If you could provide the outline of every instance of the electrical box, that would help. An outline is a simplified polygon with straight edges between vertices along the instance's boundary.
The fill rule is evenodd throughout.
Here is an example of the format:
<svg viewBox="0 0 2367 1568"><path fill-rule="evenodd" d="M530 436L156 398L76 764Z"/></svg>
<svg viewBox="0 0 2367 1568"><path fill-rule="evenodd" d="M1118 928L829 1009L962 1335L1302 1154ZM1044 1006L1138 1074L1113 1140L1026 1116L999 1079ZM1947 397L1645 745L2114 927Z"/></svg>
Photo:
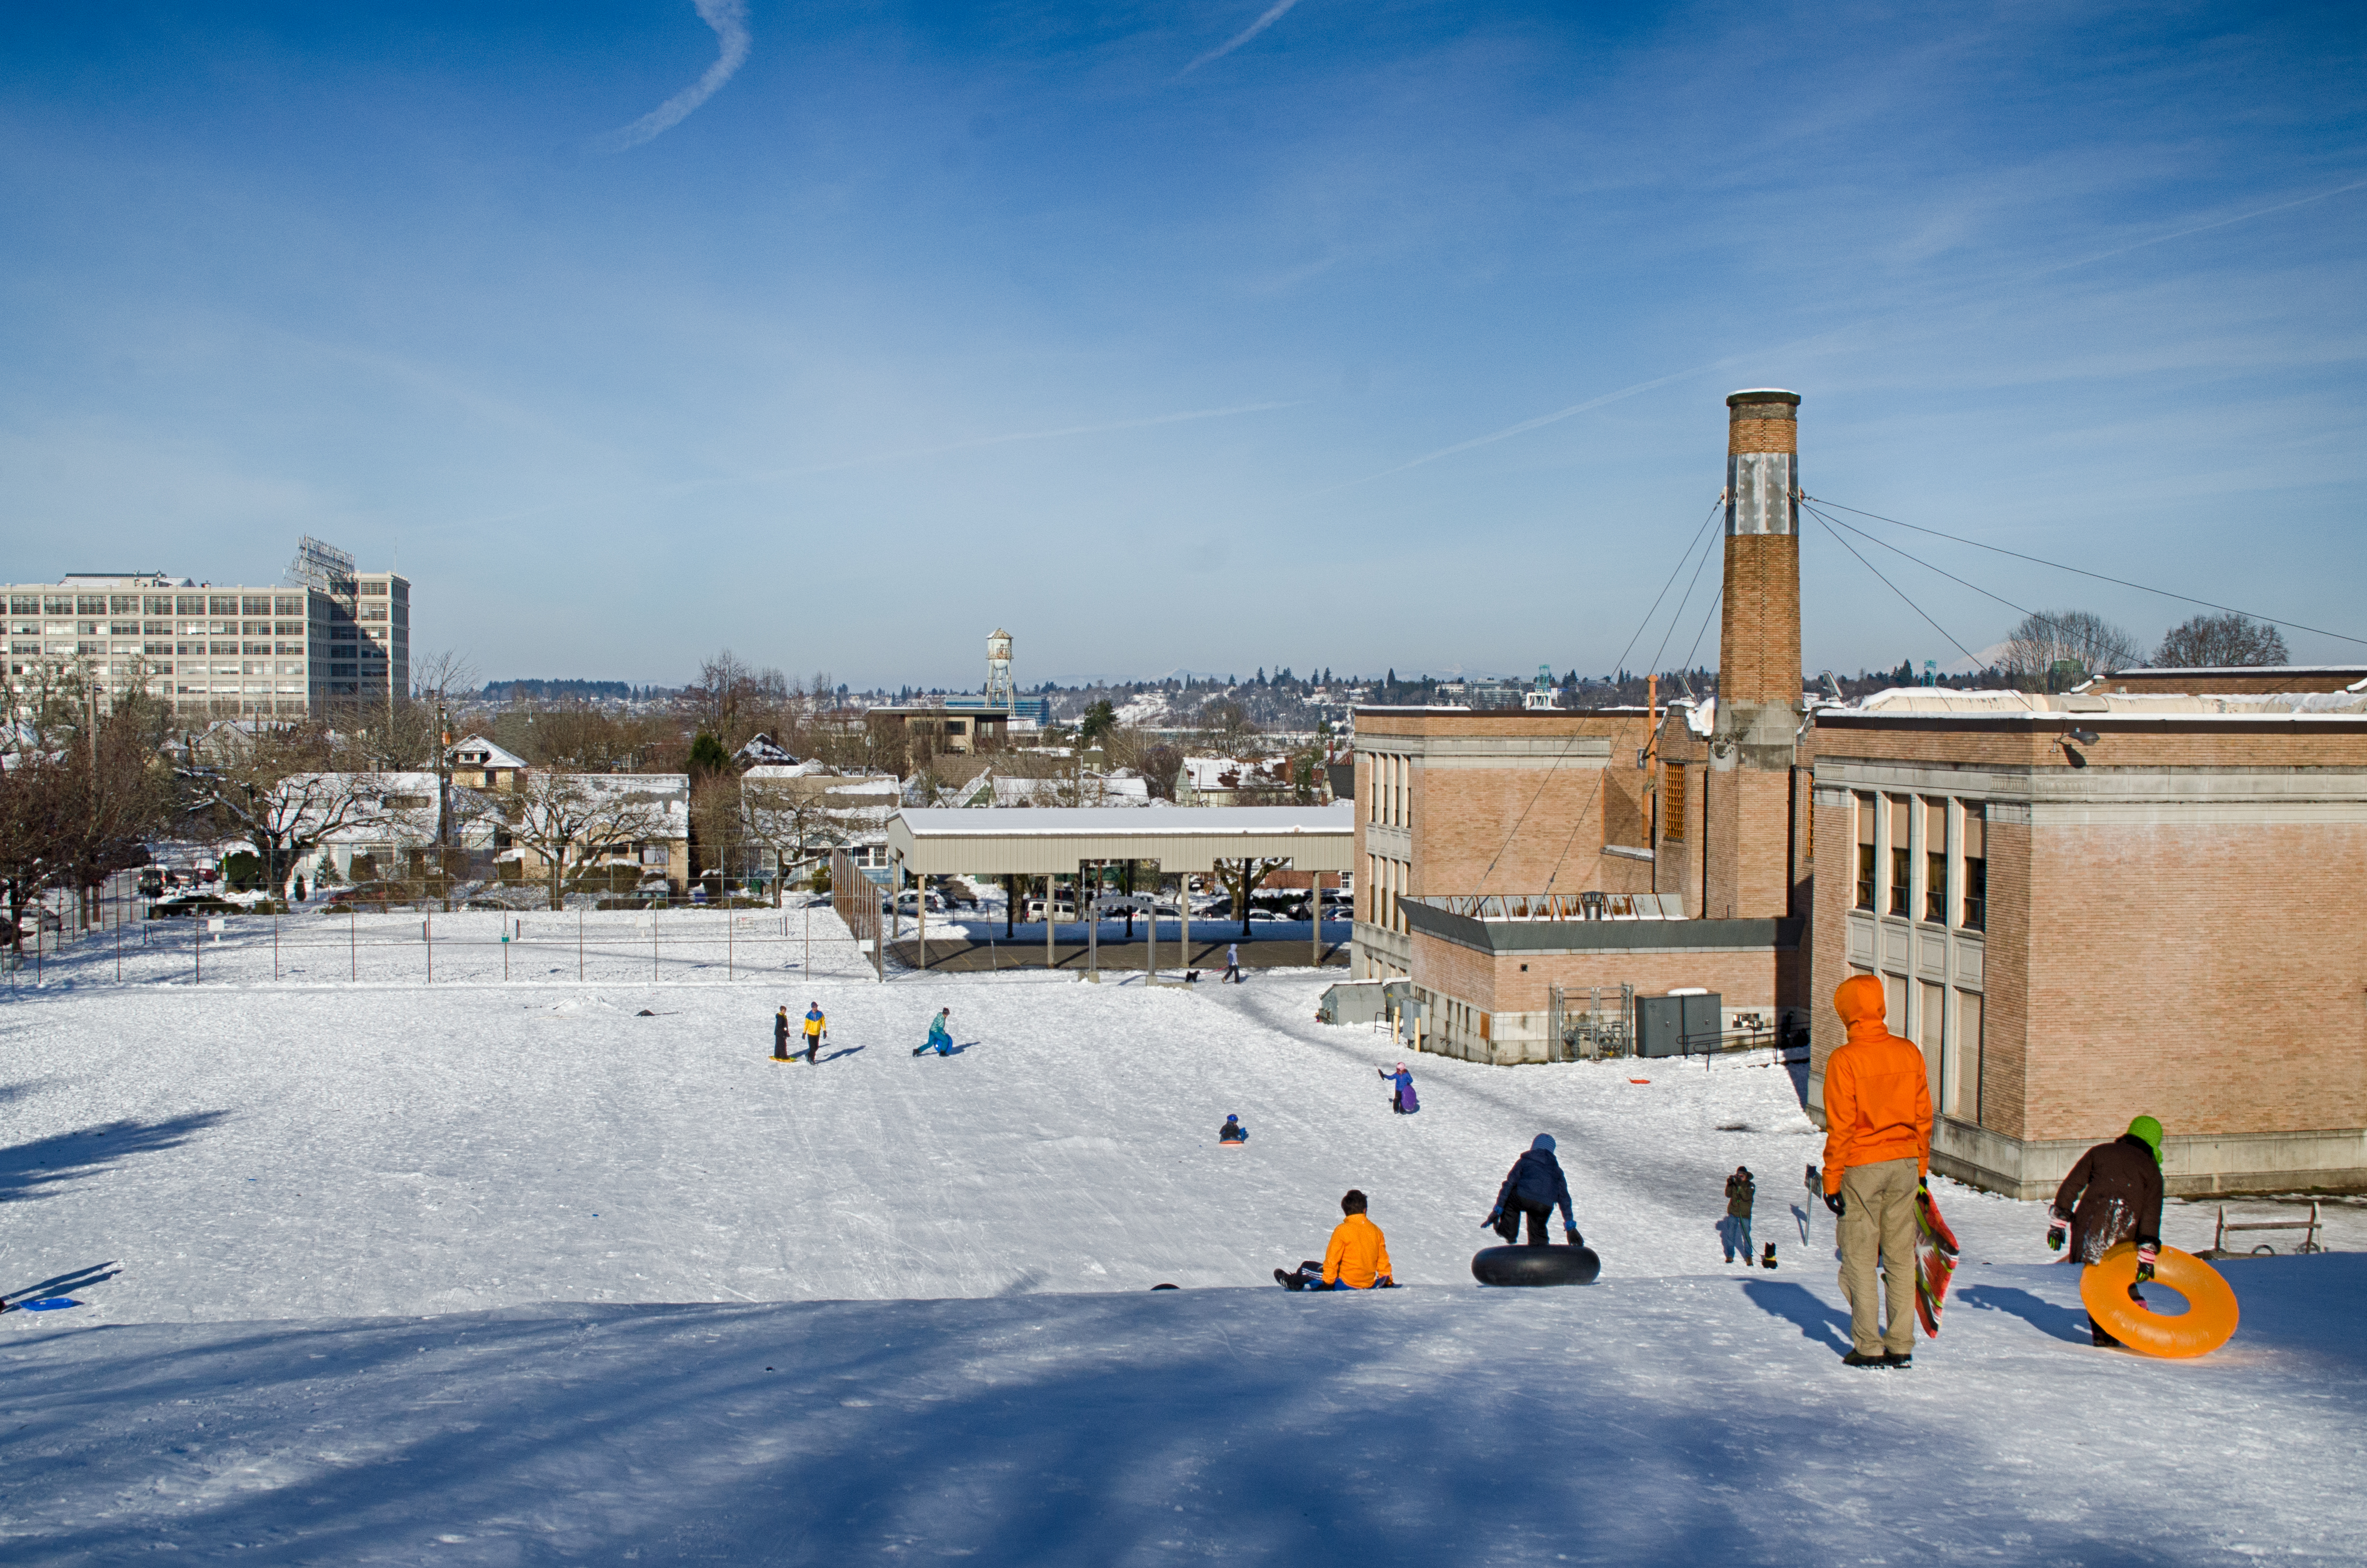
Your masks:
<svg viewBox="0 0 2367 1568"><path fill-rule="evenodd" d="M1637 1055L1648 1058L1676 1056L1696 1051L1705 1053L1716 1049L1722 1031L1722 994L1705 993L1676 995L1636 997Z"/></svg>

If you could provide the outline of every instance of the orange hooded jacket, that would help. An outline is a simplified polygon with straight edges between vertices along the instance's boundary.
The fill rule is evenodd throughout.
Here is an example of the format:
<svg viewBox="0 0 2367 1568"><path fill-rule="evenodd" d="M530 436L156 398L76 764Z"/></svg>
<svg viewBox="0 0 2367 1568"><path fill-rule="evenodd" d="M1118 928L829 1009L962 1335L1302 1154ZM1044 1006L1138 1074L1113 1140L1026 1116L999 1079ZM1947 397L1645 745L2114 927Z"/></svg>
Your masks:
<svg viewBox="0 0 2367 1568"><path fill-rule="evenodd" d="M1847 1027L1847 1041L1826 1061L1823 1095L1828 1131L1822 1184L1827 1194L1838 1192L1847 1168L1912 1157L1918 1161L1920 1176L1928 1176L1932 1115L1924 1057L1915 1045L1890 1033L1885 1024L1886 1001L1882 983L1873 975L1855 975L1840 983L1834 995L1834 1007Z"/></svg>
<svg viewBox="0 0 2367 1568"><path fill-rule="evenodd" d="M1383 1233L1365 1214L1350 1214L1336 1227L1330 1239L1324 1262L1323 1281L1327 1285L1343 1282L1353 1289L1371 1289L1378 1279L1393 1278Z"/></svg>

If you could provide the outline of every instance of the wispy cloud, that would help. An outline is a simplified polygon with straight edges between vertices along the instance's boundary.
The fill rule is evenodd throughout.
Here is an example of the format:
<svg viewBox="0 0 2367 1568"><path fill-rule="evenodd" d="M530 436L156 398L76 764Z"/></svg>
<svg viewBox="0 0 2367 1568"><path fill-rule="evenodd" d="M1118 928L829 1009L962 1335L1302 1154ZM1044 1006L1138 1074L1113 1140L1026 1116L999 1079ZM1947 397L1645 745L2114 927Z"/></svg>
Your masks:
<svg viewBox="0 0 2367 1568"><path fill-rule="evenodd" d="M685 119L724 85L750 55L752 41L744 0L693 0L699 17L717 35L719 57L695 83L646 115L598 140L597 145L606 152L620 152L649 142Z"/></svg>
<svg viewBox="0 0 2367 1568"><path fill-rule="evenodd" d="M1263 32L1294 8L1298 0L1279 0L1242 31L1219 46L1195 59L1179 72L1175 79L1180 80L1200 67L1234 51Z"/></svg>
<svg viewBox="0 0 2367 1568"><path fill-rule="evenodd" d="M1418 456L1398 465L1309 493L1319 495L1390 477L1445 458L1509 439L1648 392L1757 357L1763 358L1796 352L1913 311L1928 312L1936 307L1929 301L1866 316L1784 344L1725 357L1643 381ZM2006 287L2034 280L2170 242L2329 199L2367 187L2367 180L2357 180L2301 197L2271 204L1976 285L1935 308L1958 305Z"/></svg>

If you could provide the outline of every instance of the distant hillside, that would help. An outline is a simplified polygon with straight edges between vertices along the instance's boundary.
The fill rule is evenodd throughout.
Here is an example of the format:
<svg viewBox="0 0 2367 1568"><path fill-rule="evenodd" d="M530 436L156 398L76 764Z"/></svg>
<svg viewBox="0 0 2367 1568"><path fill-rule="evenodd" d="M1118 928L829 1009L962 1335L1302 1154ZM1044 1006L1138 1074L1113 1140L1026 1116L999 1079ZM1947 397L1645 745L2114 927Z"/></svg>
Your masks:
<svg viewBox="0 0 2367 1568"><path fill-rule="evenodd" d="M486 682L481 695L484 700L509 701L527 699L554 700L572 699L604 700L629 700L637 695L636 689L626 682L572 679L526 679Z"/></svg>

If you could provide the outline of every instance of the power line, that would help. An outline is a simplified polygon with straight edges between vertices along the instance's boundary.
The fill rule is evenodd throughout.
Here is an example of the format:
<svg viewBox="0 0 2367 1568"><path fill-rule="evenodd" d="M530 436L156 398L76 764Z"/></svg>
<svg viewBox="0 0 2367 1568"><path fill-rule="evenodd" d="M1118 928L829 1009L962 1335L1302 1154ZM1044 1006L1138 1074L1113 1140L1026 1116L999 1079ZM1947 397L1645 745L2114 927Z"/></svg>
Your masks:
<svg viewBox="0 0 2367 1568"><path fill-rule="evenodd" d="M1804 503L1804 508L1829 527L1842 528L1861 539L1891 551L1908 561L2022 614L2040 626L2050 629L2069 641L2085 645L2092 641L2087 634L2042 612L2032 610L1906 551L1895 545L1834 518Z"/></svg>
<svg viewBox="0 0 2367 1568"><path fill-rule="evenodd" d="M1542 891L1550 893L1574 844L1579 829L1587 820L1592 806L1601 794L1616 754L1615 749L1611 756L1606 756L1604 769L1599 773L1587 799L1572 821L1572 824ZM1693 647L1696 652L1701 636L1706 626L1708 618L1715 615L1717 605L1722 598L1723 587L1722 584L1711 601L1710 609L1705 616L1702 630L1697 631ZM1710 545L1704 548L1701 562L1696 564L1694 577L1696 581L1711 550L1715 548L1717 536L1713 533ZM1684 600L1681 600L1677 612L1672 612L1671 632L1677 623L1676 615L1681 614L1684 602L1689 601L1693 583L1689 582ZM1660 652L1664 653L1668 639L1665 634ZM1658 665L1661 660L1657 653L1653 665ZM1690 665L1692 655L1689 652L1688 662ZM1712 517L1716 514L1714 506Z"/></svg>
<svg viewBox="0 0 2367 1568"><path fill-rule="evenodd" d="M1976 668L1981 667L1981 660L1950 633L1918 605L1911 597L1872 565L1832 524L1818 517L1818 520L1825 526L1835 540L1881 582L1887 586L1949 642L1959 649Z"/></svg>
<svg viewBox="0 0 2367 1568"><path fill-rule="evenodd" d="M1826 500L1818 504L1963 544L2165 597L2342 641L2367 646L2367 639L2345 634L2238 609L2213 601L2209 601L2051 561Z"/></svg>
<svg viewBox="0 0 2367 1568"><path fill-rule="evenodd" d="M1614 666L1614 671L1625 668L1626 659L1648 627L1666 594L1682 570L1687 560L1693 556L1695 543L1716 517L1724 501L1723 495L1714 504L1693 536L1690 538L1669 578L1638 625L1628 644L1624 648ZM1477 892L1484 892L1487 880L1516 837L1526 818L1542 795L1562 761L1566 759L1580 736L1573 733L1547 769L1546 775L1514 823L1506 838L1483 871ZM1691 590L1690 584L1687 590L1689 597ZM1696 566L1696 578L1700 569ZM1556 874L1559 867L1557 861Z"/></svg>

